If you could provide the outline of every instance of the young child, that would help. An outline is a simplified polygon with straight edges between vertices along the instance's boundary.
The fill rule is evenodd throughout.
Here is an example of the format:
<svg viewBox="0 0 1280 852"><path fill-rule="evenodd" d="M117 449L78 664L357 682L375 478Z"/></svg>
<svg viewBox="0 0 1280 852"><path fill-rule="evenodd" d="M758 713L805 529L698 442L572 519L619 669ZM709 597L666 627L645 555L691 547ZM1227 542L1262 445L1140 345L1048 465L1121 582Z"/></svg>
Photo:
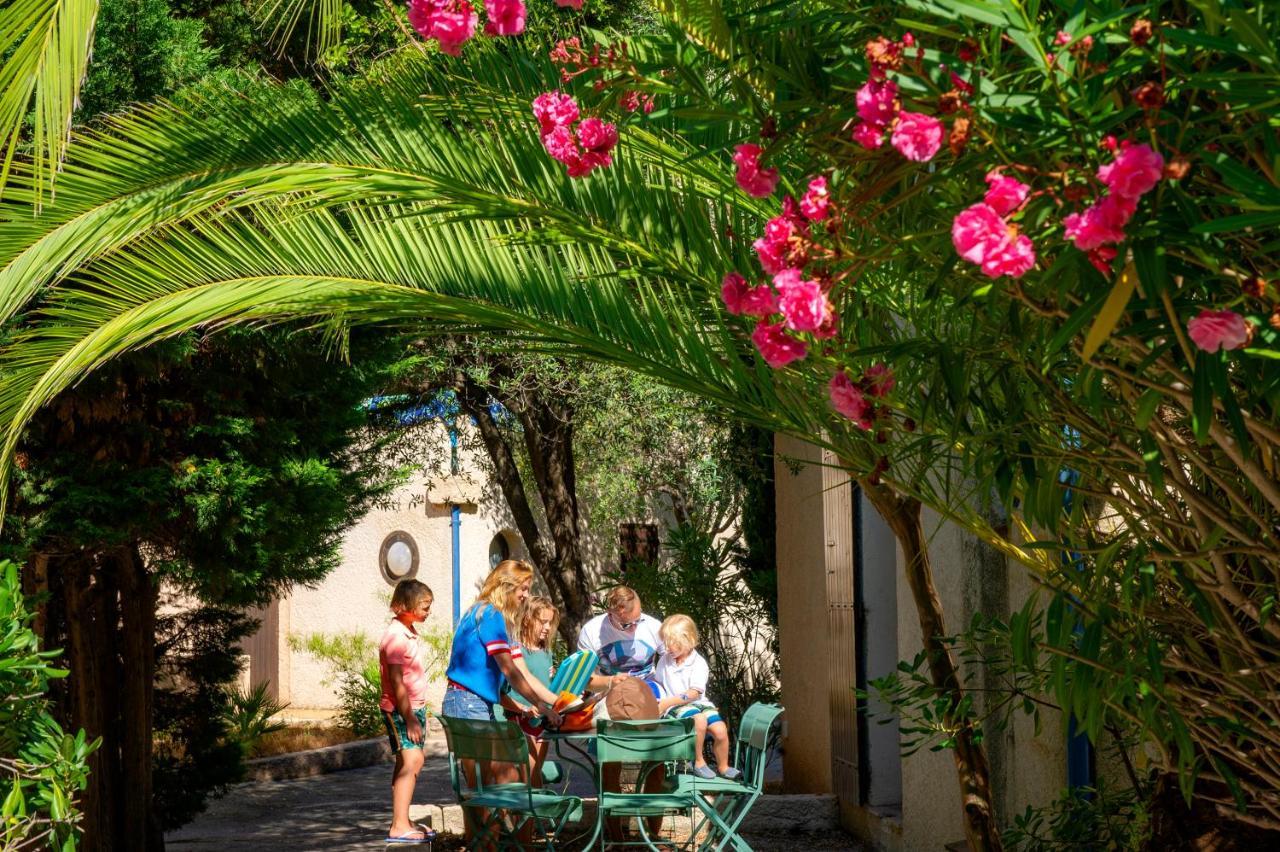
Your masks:
<svg viewBox="0 0 1280 852"><path fill-rule="evenodd" d="M425 672L425 654L416 628L429 614L434 597L430 588L421 582L410 579L399 582L393 592L390 608L394 615L383 636L379 648L379 663L381 694L380 707L395 759L392 783L392 820L386 843L423 844L431 839L432 832L409 821L409 809L418 773L424 764L423 742L426 723L427 680Z"/></svg>
<svg viewBox="0 0 1280 852"><path fill-rule="evenodd" d="M727 726L706 693L709 670L707 662L697 651L698 635L696 626L689 616L676 613L662 623L659 633L665 649L654 671L654 680L659 688L659 710L668 718L693 718L695 723L696 743L694 774L703 779L714 779L717 773L726 779L735 780L741 777L740 771L729 766L729 740ZM713 739L713 748L718 770L714 773L706 764L704 749L705 736L709 731Z"/></svg>

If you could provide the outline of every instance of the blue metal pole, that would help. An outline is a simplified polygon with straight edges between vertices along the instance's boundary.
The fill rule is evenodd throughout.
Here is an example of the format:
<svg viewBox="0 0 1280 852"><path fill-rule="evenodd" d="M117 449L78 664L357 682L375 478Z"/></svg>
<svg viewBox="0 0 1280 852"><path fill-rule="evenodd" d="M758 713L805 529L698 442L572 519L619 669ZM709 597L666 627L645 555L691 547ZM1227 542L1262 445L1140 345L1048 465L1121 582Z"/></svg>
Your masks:
<svg viewBox="0 0 1280 852"><path fill-rule="evenodd" d="M461 515L460 506L456 504L451 504L451 523L452 597L452 621L455 629L460 619L461 613L460 604L461 600L460 553L460 533Z"/></svg>

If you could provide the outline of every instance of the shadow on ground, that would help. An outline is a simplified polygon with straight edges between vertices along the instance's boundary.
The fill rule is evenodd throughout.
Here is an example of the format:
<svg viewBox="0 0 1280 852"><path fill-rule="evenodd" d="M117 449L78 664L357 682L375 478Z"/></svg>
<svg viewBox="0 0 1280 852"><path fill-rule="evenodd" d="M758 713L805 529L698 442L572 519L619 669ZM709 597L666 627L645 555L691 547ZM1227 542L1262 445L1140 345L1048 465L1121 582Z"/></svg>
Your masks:
<svg viewBox="0 0 1280 852"><path fill-rule="evenodd" d="M238 852L277 852L281 850L347 850L383 848L389 819L390 765L382 765L296 780L235 785L226 796L211 803L207 811L188 825L166 836L166 845L176 852L205 852L209 850L234 850ZM429 817L435 826L443 825L441 808L455 802L449 782L447 759L429 757L418 781L411 816L419 820ZM746 840L759 852L793 852L798 848L809 850L856 850L860 848L850 837L837 833L767 837L748 835ZM435 845L436 852L463 848L458 838L443 835ZM594 788L586 779L574 778L571 791L578 795L594 796ZM396 845L385 848L402 850L426 847Z"/></svg>

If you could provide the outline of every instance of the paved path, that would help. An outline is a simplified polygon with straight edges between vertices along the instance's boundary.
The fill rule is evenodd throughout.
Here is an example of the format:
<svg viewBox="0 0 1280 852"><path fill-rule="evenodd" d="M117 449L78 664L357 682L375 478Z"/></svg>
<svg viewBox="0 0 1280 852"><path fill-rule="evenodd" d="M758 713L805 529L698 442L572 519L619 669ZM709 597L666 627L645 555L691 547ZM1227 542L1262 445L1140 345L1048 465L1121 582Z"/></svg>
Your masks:
<svg viewBox="0 0 1280 852"><path fill-rule="evenodd" d="M279 852L283 850L381 850L389 817L389 764L298 780L235 785L224 798L211 802L207 811L190 824L166 836L167 846L176 852L210 852L215 849L236 852ZM448 777L447 759L429 758L418 780L411 816L416 819L432 816L434 826L444 825L442 806L455 803ZM797 848L824 850L855 850L859 848L849 837L838 833L795 837L748 837L757 852L793 852ZM573 793L594 796L594 789L587 785L583 790L575 777ZM436 844L436 852L461 845L444 838ZM399 846L394 849L419 848Z"/></svg>

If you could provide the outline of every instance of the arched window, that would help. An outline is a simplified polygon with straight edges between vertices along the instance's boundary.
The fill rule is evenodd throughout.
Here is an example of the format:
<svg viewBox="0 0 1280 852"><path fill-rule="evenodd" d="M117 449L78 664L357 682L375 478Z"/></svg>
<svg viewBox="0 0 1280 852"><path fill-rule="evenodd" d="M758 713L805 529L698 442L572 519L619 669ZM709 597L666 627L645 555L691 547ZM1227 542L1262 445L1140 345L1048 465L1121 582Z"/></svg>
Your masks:
<svg viewBox="0 0 1280 852"><path fill-rule="evenodd" d="M398 530L387 535L380 548L379 561L380 570L385 580L393 585L402 580L415 577L419 566L419 555L416 543L411 535L406 532Z"/></svg>
<svg viewBox="0 0 1280 852"><path fill-rule="evenodd" d="M502 561L510 558L511 552L509 543L505 534L500 531L492 539L489 546L489 561L491 570L496 567Z"/></svg>

